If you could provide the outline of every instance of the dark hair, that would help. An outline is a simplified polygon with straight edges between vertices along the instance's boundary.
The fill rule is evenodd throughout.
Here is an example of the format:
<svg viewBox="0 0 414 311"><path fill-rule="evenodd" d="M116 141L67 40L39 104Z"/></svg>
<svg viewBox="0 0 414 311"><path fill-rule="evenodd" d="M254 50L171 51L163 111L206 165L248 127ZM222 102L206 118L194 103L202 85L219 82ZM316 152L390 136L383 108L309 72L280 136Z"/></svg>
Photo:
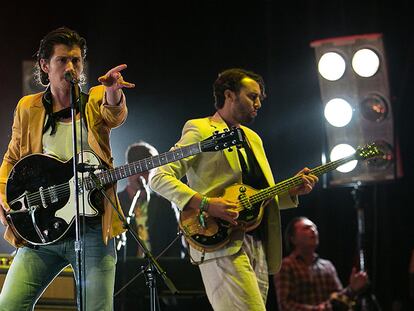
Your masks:
<svg viewBox="0 0 414 311"><path fill-rule="evenodd" d="M238 93L243 85L242 85L241 81L246 77L251 79L255 81L259 84L261 92L261 97L264 98L265 96L265 87L263 78L259 75L253 72L246 70L238 68L232 68L224 71L219 74L213 85L213 93L215 100L215 105L216 109L221 109L224 105L225 98L224 94L225 90L230 90Z"/></svg>
<svg viewBox="0 0 414 311"><path fill-rule="evenodd" d="M154 147L148 143L143 141L139 141L139 142L132 144L128 147L126 151L125 156L127 163L131 163L146 158L158 155L158 152L155 147Z"/></svg>
<svg viewBox="0 0 414 311"><path fill-rule="evenodd" d="M46 86L49 82L48 74L44 72L41 68L40 64L40 60L43 59L49 61L54 51L54 48L56 45L63 44L70 47L77 46L81 49L81 55L83 60L85 60L87 48L86 44L86 40L82 37L76 32L66 27L60 27L50 32L40 41L40 45L38 50L36 53L36 58L37 62L35 70L37 79L42 85Z"/></svg>
<svg viewBox="0 0 414 311"><path fill-rule="evenodd" d="M294 250L294 245L293 245L291 240L295 234L295 225L300 221L309 219L306 217L295 217L289 222L285 230L285 237L284 235L285 242L285 246L287 253L289 253Z"/></svg>

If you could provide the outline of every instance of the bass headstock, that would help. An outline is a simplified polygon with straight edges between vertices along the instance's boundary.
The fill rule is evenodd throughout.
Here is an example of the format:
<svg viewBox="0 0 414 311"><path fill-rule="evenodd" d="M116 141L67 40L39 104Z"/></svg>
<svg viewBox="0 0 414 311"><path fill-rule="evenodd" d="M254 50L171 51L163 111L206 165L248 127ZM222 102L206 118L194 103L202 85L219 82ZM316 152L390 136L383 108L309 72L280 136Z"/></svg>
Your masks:
<svg viewBox="0 0 414 311"><path fill-rule="evenodd" d="M356 149L355 156L356 159L360 159L364 160L369 159L380 156L382 156L385 154L384 153L379 147L376 143L370 143L372 144L368 144L362 147L359 147Z"/></svg>

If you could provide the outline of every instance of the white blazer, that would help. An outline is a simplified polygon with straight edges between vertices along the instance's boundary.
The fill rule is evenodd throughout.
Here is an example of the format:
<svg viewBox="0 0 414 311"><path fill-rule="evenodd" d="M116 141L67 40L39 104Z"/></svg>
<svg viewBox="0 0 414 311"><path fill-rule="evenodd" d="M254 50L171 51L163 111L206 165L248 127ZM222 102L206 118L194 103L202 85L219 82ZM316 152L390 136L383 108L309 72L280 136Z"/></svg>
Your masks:
<svg viewBox="0 0 414 311"><path fill-rule="evenodd" d="M224 189L236 183L242 183L242 172L236 151L225 150L214 152L204 152L169 164L156 169L150 183L152 189L177 205L181 211L197 192L208 197L218 197L223 195ZM283 195L274 199L266 208L262 222L265 227L264 245L267 258L269 273L274 274L279 270L282 257L282 244L279 208L289 208L298 206L297 198L292 199L289 195ZM211 136L215 130L221 132L229 128L217 112L214 116L187 121L183 129L181 138L172 149L179 148L201 141ZM240 250L245 233L234 229L231 235L229 243L217 251L203 253L190 247L190 255L195 262L234 254ZM245 135L270 187L275 184L271 169L266 156L261 138L252 130L242 125ZM186 175L187 185L180 180Z"/></svg>

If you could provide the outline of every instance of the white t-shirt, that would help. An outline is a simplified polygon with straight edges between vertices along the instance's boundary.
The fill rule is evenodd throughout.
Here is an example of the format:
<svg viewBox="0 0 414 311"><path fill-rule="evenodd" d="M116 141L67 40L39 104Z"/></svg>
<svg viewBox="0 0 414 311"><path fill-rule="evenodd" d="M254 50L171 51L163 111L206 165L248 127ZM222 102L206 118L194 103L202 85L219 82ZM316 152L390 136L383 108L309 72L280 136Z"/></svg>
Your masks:
<svg viewBox="0 0 414 311"><path fill-rule="evenodd" d="M58 121L56 124L56 131L54 135L50 135L52 128L50 127L43 135L42 139L43 149L43 153L54 156L63 161L69 160L73 157L72 128L72 122L62 122ZM82 119L82 132L83 150L91 150L88 144L87 139L87 131L86 126L84 121ZM76 126L77 146L78 154L81 150L81 129L80 127L81 121L79 118L76 122Z"/></svg>

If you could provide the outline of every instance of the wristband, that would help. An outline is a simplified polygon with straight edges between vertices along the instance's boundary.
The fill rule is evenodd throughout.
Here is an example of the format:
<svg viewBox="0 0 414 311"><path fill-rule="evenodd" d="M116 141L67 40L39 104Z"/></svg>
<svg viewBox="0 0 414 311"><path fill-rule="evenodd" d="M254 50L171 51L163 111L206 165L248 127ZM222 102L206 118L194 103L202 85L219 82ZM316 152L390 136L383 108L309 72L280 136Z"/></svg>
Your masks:
<svg viewBox="0 0 414 311"><path fill-rule="evenodd" d="M206 228L206 225L204 211L205 213L208 209L209 201L207 197L205 196L203 196L200 203L199 208L199 221L200 225L204 228Z"/></svg>
<svg viewBox="0 0 414 311"><path fill-rule="evenodd" d="M199 206L200 212L204 212L208 211L209 199L205 196L203 196Z"/></svg>

